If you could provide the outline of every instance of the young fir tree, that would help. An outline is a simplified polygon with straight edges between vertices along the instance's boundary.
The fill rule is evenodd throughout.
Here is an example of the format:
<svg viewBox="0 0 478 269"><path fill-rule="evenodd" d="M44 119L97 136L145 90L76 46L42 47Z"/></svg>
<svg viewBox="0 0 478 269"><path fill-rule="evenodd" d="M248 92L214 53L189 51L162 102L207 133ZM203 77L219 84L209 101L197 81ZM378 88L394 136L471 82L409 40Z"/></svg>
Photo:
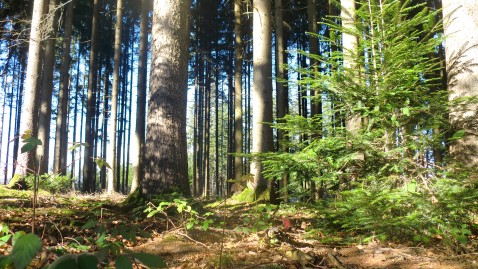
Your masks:
<svg viewBox="0 0 478 269"><path fill-rule="evenodd" d="M299 83L310 84L321 91L326 100L323 120L306 119L299 116L287 116L287 123L279 124L279 128L286 130L291 138L323 130L320 139L312 138L304 143L293 143L294 153L279 153L270 157L265 163L267 177L280 177L285 171L291 175L290 184L296 184L295 192L290 195L314 195L302 192L299 182L310 179L322 186L321 193L332 225L337 225L355 232L374 232L382 238L391 237L421 241L428 241L431 235L437 234L462 242L466 239L467 229L462 226L468 217L453 210L463 207L463 197L467 197L467 206L471 206L472 201L477 195L472 193L465 180L457 180L458 176L435 163L433 150L442 148L447 141L442 126L446 126L448 106L446 89L439 89L441 78L437 76L440 64L437 52L442 42L439 25L435 23L439 11L431 11L423 4L415 4L411 1L382 1L357 1L356 23L339 25L334 17L324 23L332 33L331 38L324 36L319 37L342 49L313 56L328 67ZM357 57L347 58L346 43L337 43L334 32L357 37ZM336 115L350 115L361 118L361 124L352 129L341 127L333 121L342 119ZM328 197L335 197L333 205L328 209ZM446 177L441 176L444 171L448 173Z"/></svg>

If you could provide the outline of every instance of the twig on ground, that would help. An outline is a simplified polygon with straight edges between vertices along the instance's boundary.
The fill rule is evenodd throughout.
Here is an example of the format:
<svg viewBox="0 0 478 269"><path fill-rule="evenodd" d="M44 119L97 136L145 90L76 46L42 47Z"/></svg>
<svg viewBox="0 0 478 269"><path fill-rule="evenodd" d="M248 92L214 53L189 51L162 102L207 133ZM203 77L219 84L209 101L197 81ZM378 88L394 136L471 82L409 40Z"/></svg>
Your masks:
<svg viewBox="0 0 478 269"><path fill-rule="evenodd" d="M186 234L182 233L178 231L176 232L179 236L180 235L190 240L195 243L200 245L207 249L208 248L206 244L203 243L193 239L189 236Z"/></svg>

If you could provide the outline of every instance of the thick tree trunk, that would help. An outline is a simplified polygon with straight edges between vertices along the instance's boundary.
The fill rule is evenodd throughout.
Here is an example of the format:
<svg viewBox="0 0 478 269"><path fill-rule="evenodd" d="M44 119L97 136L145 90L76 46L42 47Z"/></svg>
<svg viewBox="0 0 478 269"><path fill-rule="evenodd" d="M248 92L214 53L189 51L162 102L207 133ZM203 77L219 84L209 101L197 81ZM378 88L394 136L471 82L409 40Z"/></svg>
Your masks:
<svg viewBox="0 0 478 269"><path fill-rule="evenodd" d="M119 77L119 69L121 62L121 47L122 31L123 9L123 0L117 0L116 20L115 33L114 56L113 78L111 104L111 114L108 132L110 135L110 142L107 148L107 162L111 167L111 169L108 169L107 176L107 192L110 194L114 192L115 173L117 164L116 154L117 120L118 97Z"/></svg>
<svg viewBox="0 0 478 269"><path fill-rule="evenodd" d="M96 176L93 172L93 159L94 139L96 130L94 130L93 125L95 113L95 95L97 83L97 46L99 19L100 0L94 0L93 16L92 21L92 31L90 48L89 65L88 87L85 132L85 142L87 145L85 149L83 169L83 192L93 192L95 183Z"/></svg>
<svg viewBox="0 0 478 269"><path fill-rule="evenodd" d="M242 70L243 58L242 53L243 49L242 40L242 33L241 29L242 25L241 19L242 13L242 0L234 0L234 16L235 22L234 26L235 40L234 51L235 55L234 74L234 136L235 154L242 154L243 150L243 132L242 109ZM234 161L234 179L237 181L241 181L243 174L243 157L239 156L235 156Z"/></svg>
<svg viewBox="0 0 478 269"><path fill-rule="evenodd" d="M69 73L71 61L71 40L72 34L73 12L73 1L67 4L65 15L64 36L62 48L62 59L60 71L60 83L57 112L56 131L55 148L54 171L55 173L66 174L68 143L68 111L70 79Z"/></svg>
<svg viewBox="0 0 478 269"><path fill-rule="evenodd" d="M149 103L148 111L145 156L145 176L141 186L142 193L147 195L170 192L179 192L185 195L189 196L187 148L186 129L187 87L189 25L188 20L190 5L190 0L155 0L153 10L152 50Z"/></svg>
<svg viewBox="0 0 478 269"><path fill-rule="evenodd" d="M57 0L49 0L49 16L51 16L51 22L50 20L45 24L47 33L43 68L43 74L41 92L41 98L39 122L38 138L44 143L38 148L37 153L40 157L40 175L48 172L50 138L51 114L51 108L53 88L53 78L55 59L55 48L58 23L58 12L56 12Z"/></svg>
<svg viewBox="0 0 478 269"><path fill-rule="evenodd" d="M253 17L253 62L254 66L253 89L253 145L252 154L258 154L274 151L272 128L266 123L273 123L272 113L272 78L271 39L271 2L268 0L254 0ZM260 160L256 159L252 162L251 170L254 175L254 187L257 194L265 190L268 184L267 180L262 176L263 166Z"/></svg>
<svg viewBox="0 0 478 269"><path fill-rule="evenodd" d="M136 127L134 139L134 144L137 151L133 159L133 165L134 173L130 193L135 192L144 176L143 159L144 153L146 114L146 92L147 70L148 37L148 23L149 19L147 3L148 0L142 0L140 24L140 40L139 55L138 72L137 95L137 110Z"/></svg>
<svg viewBox="0 0 478 269"><path fill-rule="evenodd" d="M452 0L443 0L444 33L447 38L445 47L447 76L448 80L449 99L452 103L450 110L450 122L455 131L463 130L465 133L463 138L458 140L451 144L450 148L450 152L454 160L469 167L476 167L478 163L478 105L475 103L467 103L463 105L452 104L458 98L463 98L478 97L478 91L476 87L478 83L478 2L475 0L464 0L460 1Z"/></svg>
<svg viewBox="0 0 478 269"><path fill-rule="evenodd" d="M38 133L38 120L40 93L39 83L41 76L41 49L42 36L41 32L42 24L42 16L45 10L45 0L34 0L31 29L29 41L29 45L28 60L25 87L24 103L22 111L22 116L20 124L20 135L24 134L27 131L31 131L32 136L36 137ZM20 151L24 143L20 141L17 163L16 164L16 174L24 176L28 173L34 172L36 165L36 150L23 153Z"/></svg>

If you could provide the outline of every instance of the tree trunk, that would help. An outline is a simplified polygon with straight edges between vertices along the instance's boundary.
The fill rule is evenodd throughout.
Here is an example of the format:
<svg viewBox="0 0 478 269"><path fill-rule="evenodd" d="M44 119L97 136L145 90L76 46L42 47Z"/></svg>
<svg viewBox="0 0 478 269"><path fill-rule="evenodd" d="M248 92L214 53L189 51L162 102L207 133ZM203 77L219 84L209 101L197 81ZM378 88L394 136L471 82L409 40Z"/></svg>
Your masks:
<svg viewBox="0 0 478 269"><path fill-rule="evenodd" d="M243 150L243 139L242 106L242 69L243 59L242 52L243 48L242 41L242 33L241 29L242 25L241 19L242 13L242 0L234 0L234 14L235 22L234 26L235 40L234 51L235 55L234 72L234 136L235 154L242 154ZM234 159L234 179L237 181L241 181L243 174L243 157L236 155Z"/></svg>
<svg viewBox="0 0 478 269"><path fill-rule="evenodd" d="M141 186L142 193L147 195L171 192L178 192L187 196L191 195L188 181L188 169L186 127L187 93L188 49L189 34L188 19L190 4L190 0L155 0L153 11L152 50L149 103L148 111L145 156L145 176Z"/></svg>
<svg viewBox="0 0 478 269"><path fill-rule="evenodd" d="M318 21L317 16L317 0L307 0L308 4L308 31L314 34L318 34L318 29L317 25ZM321 108L321 93L316 89L310 88L311 104L311 118L322 113ZM319 55L319 43L318 37L309 34L309 54ZM309 67L310 77L313 78L318 71L318 62L313 57L309 57Z"/></svg>
<svg viewBox="0 0 478 269"><path fill-rule="evenodd" d="M447 38L445 48L449 95L449 99L452 104L450 108L450 122L455 132L456 131L464 130L464 137L456 141L450 145L450 152L454 160L468 167L476 167L478 163L478 104L465 102L465 105L454 104L457 98L463 98L478 97L478 92L476 88L478 80L478 2L474 0L464 0L460 1L452 0L443 0L444 33Z"/></svg>
<svg viewBox="0 0 478 269"><path fill-rule="evenodd" d="M76 74L75 85L75 98L74 96L75 104L73 110L73 142L76 142L77 127L78 123L77 121L78 113L78 103L82 97L79 96L79 87L80 67L80 63L81 61L80 54L78 51L77 58ZM75 157L76 150L72 150L71 153L71 158L72 162L71 166L70 175L72 179L74 178L75 170L75 166L76 162ZM75 188L75 184L73 179L72 181L72 187L73 191ZM80 176L81 175L78 175L78 180ZM81 138L81 133L80 135ZM81 132L81 128L80 131Z"/></svg>
<svg viewBox="0 0 478 269"><path fill-rule="evenodd" d="M64 36L62 48L62 59L60 71L60 86L59 91L57 113L55 149L54 172L60 174L66 174L68 143L68 111L70 79L69 73L71 61L71 40L72 34L73 12L73 1L67 4L65 16Z"/></svg>
<svg viewBox="0 0 478 269"><path fill-rule="evenodd" d="M108 132L110 135L110 142L107 148L107 162L111 167L111 169L108 169L107 176L107 192L110 194L114 192L115 173L117 164L116 154L117 120L118 97L119 77L119 69L121 62L121 47L122 31L123 9L123 0L117 0L116 20L115 33L114 56L113 79L111 100L111 114Z"/></svg>
<svg viewBox="0 0 478 269"><path fill-rule="evenodd" d="M253 154L259 154L273 151L273 139L272 128L267 123L272 123L272 78L271 41L271 2L268 0L254 0L253 17L253 61L254 67L253 88L253 105L254 109L253 114ZM260 160L254 159L252 165L251 169L254 176L254 187L256 194L260 194L266 188L268 183L262 174L263 170L263 166Z"/></svg>
<svg viewBox="0 0 478 269"><path fill-rule="evenodd" d="M109 104L108 100L109 92L109 82L108 84L109 76L111 71L111 67L109 63L106 63L104 79L103 100L103 111L102 134L102 152L101 156L105 161L107 157L108 131L108 108ZM107 186L107 169L110 169L105 166L102 166L100 172L100 184L102 190L106 190Z"/></svg>
<svg viewBox="0 0 478 269"><path fill-rule="evenodd" d="M136 127L134 141L137 151L133 159L133 165L134 173L130 193L135 192L144 176L143 160L144 152L145 135L146 99L147 64L148 42L148 23L149 19L147 3L148 0L142 0L140 24L140 40L139 55L138 72L137 95L137 110Z"/></svg>
<svg viewBox="0 0 478 269"><path fill-rule="evenodd" d="M19 150L19 145L20 141L19 137L20 135L21 115L24 91L24 87L25 83L22 83L25 81L27 61L26 55L26 51L23 49L21 49L20 60L21 69L20 76L20 82L19 89L17 93L17 101L15 115L14 141L13 152L13 162L14 166L12 170L12 178L16 171L16 166Z"/></svg>
<svg viewBox="0 0 478 269"><path fill-rule="evenodd" d="M343 65L345 70L350 74L355 74L354 70L355 68L355 60L357 56L357 37L351 33L355 27L355 0L341 0L341 11L342 27L345 29L342 33L343 59ZM357 132L361 127L361 117L353 112L350 113L345 120L346 130L353 134Z"/></svg>
<svg viewBox="0 0 478 269"><path fill-rule="evenodd" d="M93 129L93 125L95 113L95 95L97 83L97 43L98 35L100 0L94 0L92 24L92 31L90 48L89 63L88 89L87 98L86 122L85 127L85 142L87 145L85 149L83 169L83 192L93 192L96 176L93 172L93 157L94 139L96 130Z"/></svg>
<svg viewBox="0 0 478 269"><path fill-rule="evenodd" d="M284 122L281 119L285 117L289 110L288 105L288 88L286 80L286 70L283 66L286 62L287 57L285 49L286 43L283 26L283 9L282 0L275 0L275 33L276 45L275 57L276 65L275 63L276 72L276 116L278 122ZM288 202L288 175L284 174L281 179L280 187L282 194L282 198L284 202ZM286 133L282 130L277 130L278 149L285 152L287 149L285 145Z"/></svg>
<svg viewBox="0 0 478 269"><path fill-rule="evenodd" d="M27 131L31 131L32 136L36 137L38 133L38 118L40 94L39 82L41 75L41 47L42 37L41 33L42 23L42 16L44 13L46 0L35 0L33 6L32 20L29 44L28 60L25 87L24 103L22 111L22 116L20 124L20 135L24 134ZM27 173L32 173L35 169L36 149L22 154L21 149L24 144L20 139L20 142L18 156L16 167L16 174L23 176L27 175Z"/></svg>
<svg viewBox="0 0 478 269"><path fill-rule="evenodd" d="M38 137L43 143L38 149L37 153L40 157L40 175L48 172L50 138L51 114L51 109L53 86L53 78L55 59L55 48L58 23L58 12L56 12L57 0L49 0L49 15L52 19L45 24L47 33L43 69L43 73L41 93L41 98Z"/></svg>

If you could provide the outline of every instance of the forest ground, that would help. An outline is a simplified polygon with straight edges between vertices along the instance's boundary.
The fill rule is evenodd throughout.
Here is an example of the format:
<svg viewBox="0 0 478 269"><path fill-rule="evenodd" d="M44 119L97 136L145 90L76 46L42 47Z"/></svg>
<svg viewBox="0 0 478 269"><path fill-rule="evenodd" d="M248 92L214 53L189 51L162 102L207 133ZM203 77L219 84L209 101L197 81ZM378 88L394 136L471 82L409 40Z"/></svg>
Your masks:
<svg viewBox="0 0 478 269"><path fill-rule="evenodd" d="M87 196L74 194L64 195L53 195L46 193L40 193L36 221L36 234L42 238L43 250L30 268L39 268L51 262L66 253L94 252L98 250L99 241L106 242L111 245L111 253L126 249L156 254L164 259L168 268L299 268L442 268L447 269L478 268L477 239L472 239L465 253L458 254L452 249L441 246L438 241L435 246L422 246L379 242L373 239L363 244L340 231L327 233L320 229L320 215L308 205L287 205L279 208L267 205L254 205L229 199L221 201L194 201L191 207L198 209L188 212L187 205L179 214L177 208L166 209L149 218L143 212L146 207L126 207L124 203L125 196L117 195L111 196L103 195ZM12 191L0 186L0 224L7 224L11 232L31 231L32 212L31 191ZM11 249L11 242L0 246L0 255L7 255ZM114 255L110 255L109 262L103 263L104 267L114 267ZM186 230L191 219L196 221L195 225ZM146 268L136 262L133 268Z"/></svg>

